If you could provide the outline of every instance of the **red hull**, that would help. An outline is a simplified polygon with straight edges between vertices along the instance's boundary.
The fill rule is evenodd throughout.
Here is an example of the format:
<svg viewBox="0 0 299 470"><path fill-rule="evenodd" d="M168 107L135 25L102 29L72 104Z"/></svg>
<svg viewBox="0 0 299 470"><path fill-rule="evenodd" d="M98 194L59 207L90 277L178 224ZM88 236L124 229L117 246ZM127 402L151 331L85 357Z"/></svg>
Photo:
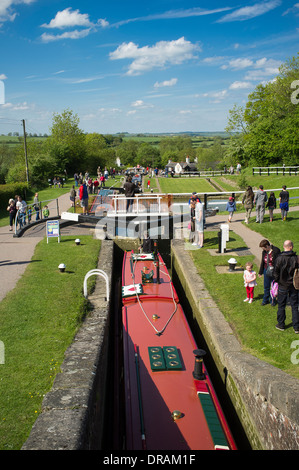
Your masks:
<svg viewBox="0 0 299 470"><path fill-rule="evenodd" d="M197 347L165 265L160 255L160 283L157 282L156 269L152 260L140 260L131 262L132 253L126 251L123 264L123 328L126 419L126 448L130 450L134 449L163 450L209 450L217 448L235 449L236 447L226 422L204 365L205 380L195 380L193 376L195 357L193 352ZM154 282L143 284L141 294L125 297L127 291L124 287L141 284L141 272L145 265L154 272ZM176 358L167 363L168 350L164 347L175 347ZM165 348L157 353L163 356L161 365L161 360L156 361L155 348ZM179 419L174 420L171 414L178 410L181 414ZM157 315L158 319L153 319L153 315Z"/></svg>

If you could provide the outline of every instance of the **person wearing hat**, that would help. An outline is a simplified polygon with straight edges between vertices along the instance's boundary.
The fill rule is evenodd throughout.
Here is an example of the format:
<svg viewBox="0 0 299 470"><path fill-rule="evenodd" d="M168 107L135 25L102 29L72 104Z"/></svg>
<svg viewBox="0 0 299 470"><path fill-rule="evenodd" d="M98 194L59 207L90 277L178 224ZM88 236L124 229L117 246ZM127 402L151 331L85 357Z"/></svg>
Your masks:
<svg viewBox="0 0 299 470"><path fill-rule="evenodd" d="M196 192L193 192L190 198L188 203L190 207L191 202L194 202L196 205L196 202L201 202L200 198L198 197Z"/></svg>
<svg viewBox="0 0 299 470"><path fill-rule="evenodd" d="M233 214L236 210L236 204L234 198L231 196L228 201L227 203L226 210L229 214L228 219L229 224L232 220Z"/></svg>

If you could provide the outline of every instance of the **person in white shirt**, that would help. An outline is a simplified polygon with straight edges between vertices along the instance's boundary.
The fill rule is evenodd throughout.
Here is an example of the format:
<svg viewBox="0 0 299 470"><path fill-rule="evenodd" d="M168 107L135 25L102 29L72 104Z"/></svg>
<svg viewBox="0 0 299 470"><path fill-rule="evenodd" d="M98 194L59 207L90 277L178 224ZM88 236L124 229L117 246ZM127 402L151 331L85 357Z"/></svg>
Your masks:
<svg viewBox="0 0 299 470"><path fill-rule="evenodd" d="M26 225L26 213L27 203L23 200L21 196L18 196L18 200L16 204L16 207L19 212L18 213L19 228L22 228L23 225Z"/></svg>

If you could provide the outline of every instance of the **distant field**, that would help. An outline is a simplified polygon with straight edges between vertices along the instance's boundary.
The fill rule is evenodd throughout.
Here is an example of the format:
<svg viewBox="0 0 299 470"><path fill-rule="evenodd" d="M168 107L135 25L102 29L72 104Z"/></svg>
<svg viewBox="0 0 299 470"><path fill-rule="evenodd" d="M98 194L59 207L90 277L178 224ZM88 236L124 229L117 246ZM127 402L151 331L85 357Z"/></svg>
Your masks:
<svg viewBox="0 0 299 470"><path fill-rule="evenodd" d="M197 147L203 144L209 146L214 143L214 137L222 137L224 146L228 141L228 136L226 133L216 132L214 133L190 134L173 134L173 137L183 136L191 138L193 147ZM167 137L171 137L172 134L161 135L149 134L126 134L122 137L123 141L134 140L139 143L148 143L154 146L159 146L161 140ZM12 146L23 144L23 136L20 131L19 136L14 136L0 135L0 144L5 143ZM42 141L48 137L44 136L34 136L27 135L27 143L31 140L36 141Z"/></svg>
<svg viewBox="0 0 299 470"><path fill-rule="evenodd" d="M0 138L0 145L2 144L6 144L10 146L14 147L18 145L23 145L23 134L22 136L21 132L19 136L11 136L1 135ZM34 141L34 142L38 141L42 141L46 139L47 137L40 136L36 137L27 136L27 142Z"/></svg>
<svg viewBox="0 0 299 470"><path fill-rule="evenodd" d="M159 146L160 142L165 138L182 136L186 137L190 137L192 141L192 146L195 148L200 146L204 143L207 147L211 145L215 142L214 137L221 137L223 140L223 145L226 145L229 139L227 133L216 132L214 133L203 133L199 135L195 135L191 134L192 135L181 133L183 134L179 134L153 135L141 135L129 134L122 137L123 141L134 140L139 143L148 143L154 146Z"/></svg>

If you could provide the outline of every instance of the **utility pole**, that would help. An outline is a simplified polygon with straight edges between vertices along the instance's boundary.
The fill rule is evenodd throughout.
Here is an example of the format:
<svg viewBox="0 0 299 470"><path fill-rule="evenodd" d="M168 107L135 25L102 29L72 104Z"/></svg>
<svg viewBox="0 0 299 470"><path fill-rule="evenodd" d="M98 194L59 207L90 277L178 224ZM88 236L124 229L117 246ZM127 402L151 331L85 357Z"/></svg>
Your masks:
<svg viewBox="0 0 299 470"><path fill-rule="evenodd" d="M27 151L26 134L25 125L25 121L23 118L22 122L23 124L24 142L24 149L25 155L26 171L26 175L27 183L29 183L29 173L28 168Z"/></svg>

